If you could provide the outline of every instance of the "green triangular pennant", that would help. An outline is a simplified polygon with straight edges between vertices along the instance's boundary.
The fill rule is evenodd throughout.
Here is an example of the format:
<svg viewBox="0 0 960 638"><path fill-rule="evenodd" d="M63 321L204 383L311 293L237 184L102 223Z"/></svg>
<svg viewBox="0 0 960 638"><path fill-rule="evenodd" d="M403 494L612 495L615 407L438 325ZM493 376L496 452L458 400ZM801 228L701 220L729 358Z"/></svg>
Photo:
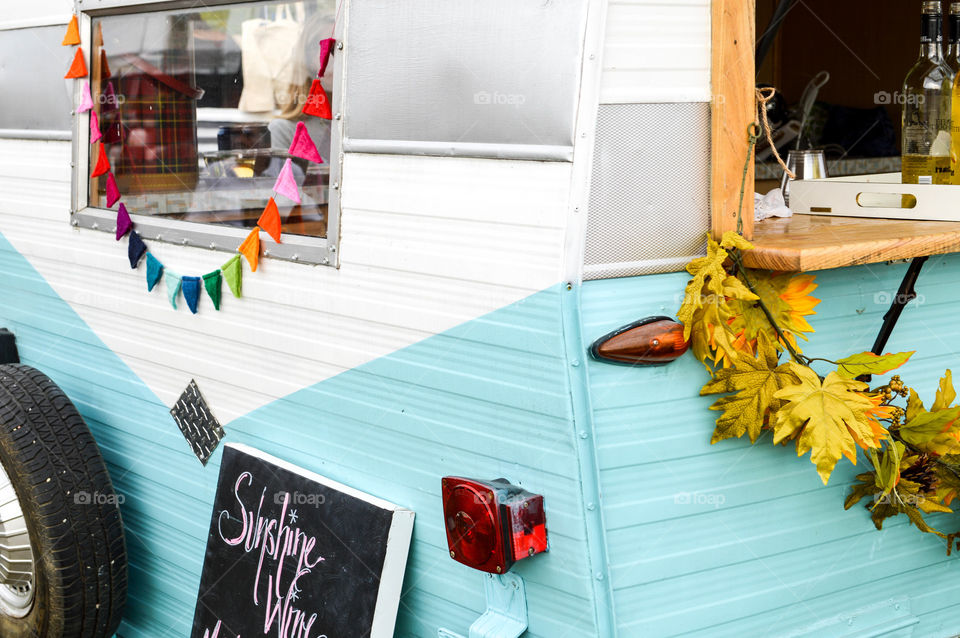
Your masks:
<svg viewBox="0 0 960 638"><path fill-rule="evenodd" d="M227 283L234 296L238 298L242 297L242 271L241 256L237 254L225 263L220 268Z"/></svg>
<svg viewBox="0 0 960 638"><path fill-rule="evenodd" d="M222 279L220 270L216 270L214 271L203 275L204 286L213 303L216 310L219 310L221 298Z"/></svg>

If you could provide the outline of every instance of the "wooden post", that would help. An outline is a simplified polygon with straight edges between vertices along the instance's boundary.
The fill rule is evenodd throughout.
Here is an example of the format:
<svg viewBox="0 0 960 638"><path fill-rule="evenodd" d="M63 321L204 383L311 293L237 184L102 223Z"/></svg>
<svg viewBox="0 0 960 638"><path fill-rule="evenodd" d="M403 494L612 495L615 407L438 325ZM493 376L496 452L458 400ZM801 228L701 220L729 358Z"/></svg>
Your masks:
<svg viewBox="0 0 960 638"><path fill-rule="evenodd" d="M755 81L755 0L712 0L712 15L711 206L713 236L719 238L725 231L736 230L740 190L747 150L748 125L756 120L754 91ZM748 170L742 213L743 221L743 233L749 240L753 233L753 201L754 167L752 161Z"/></svg>

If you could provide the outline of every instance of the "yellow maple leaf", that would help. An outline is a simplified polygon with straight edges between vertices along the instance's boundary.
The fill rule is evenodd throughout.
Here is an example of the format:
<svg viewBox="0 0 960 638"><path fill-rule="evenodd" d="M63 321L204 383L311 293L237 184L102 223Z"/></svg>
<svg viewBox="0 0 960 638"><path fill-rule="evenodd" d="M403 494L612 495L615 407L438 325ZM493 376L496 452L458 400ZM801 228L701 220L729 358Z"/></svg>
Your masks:
<svg viewBox="0 0 960 638"><path fill-rule="evenodd" d="M684 324L684 338L690 341L695 356L710 370L709 359L714 366L734 355L736 351L732 341L734 337L729 328L731 318L728 299L753 300L758 299L741 281L727 272L725 264L730 254L719 243L707 237L707 254L690 262L685 269L693 276L686 287L683 301L676 317ZM724 242L732 248L749 244L725 237Z"/></svg>
<svg viewBox="0 0 960 638"><path fill-rule="evenodd" d="M784 364L778 366L777 351L769 341L762 337L757 358L742 354L736 357L733 367L720 370L701 390L701 395L735 392L736 394L720 398L711 406L711 410L724 411L718 418L711 444L729 438L738 438L747 433L752 443L757 440L769 415L777 410L782 402L774 397L775 392L799 381L791 369Z"/></svg>
<svg viewBox="0 0 960 638"><path fill-rule="evenodd" d="M855 466L857 445L867 449L876 447L877 436L869 422L868 412L877 406L861 392L867 388L867 383L842 378L833 371L822 381L812 369L789 361L787 365L796 374L800 382L777 391L773 396L786 402L776 413L774 424L774 444L795 435L798 457L811 451L811 458L824 484L828 482L830 475L841 457L847 457Z"/></svg>

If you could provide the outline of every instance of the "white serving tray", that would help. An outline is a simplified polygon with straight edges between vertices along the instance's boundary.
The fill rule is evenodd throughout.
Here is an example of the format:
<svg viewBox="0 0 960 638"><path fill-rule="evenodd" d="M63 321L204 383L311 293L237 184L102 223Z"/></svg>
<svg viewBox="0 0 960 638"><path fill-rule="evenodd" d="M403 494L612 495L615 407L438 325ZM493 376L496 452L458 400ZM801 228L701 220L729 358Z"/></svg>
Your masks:
<svg viewBox="0 0 960 638"><path fill-rule="evenodd" d="M960 185L930 185L900 184L901 173L880 174L794 181L790 185L790 208L795 213L838 216L940 221L960 221Z"/></svg>

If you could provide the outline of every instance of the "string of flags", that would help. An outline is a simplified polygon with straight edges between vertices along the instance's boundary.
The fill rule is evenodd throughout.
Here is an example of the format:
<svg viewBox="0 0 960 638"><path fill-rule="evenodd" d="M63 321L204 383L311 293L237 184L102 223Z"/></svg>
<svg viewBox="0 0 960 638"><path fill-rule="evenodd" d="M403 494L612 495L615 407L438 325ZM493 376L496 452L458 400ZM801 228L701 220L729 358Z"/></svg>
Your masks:
<svg viewBox="0 0 960 638"><path fill-rule="evenodd" d="M260 231L266 232L276 243L281 243L282 223L275 197L271 196L255 226L237 248L237 253L217 269L200 276L182 276L164 265L149 249L136 229L126 205L120 202L117 212L115 238L118 242L126 235L128 259L131 269L137 269L145 256L147 289L150 293L163 279L169 303L176 310L178 298L182 296L191 313L197 314L202 290L206 292L216 310L220 311L222 283L224 279L235 298L242 297L242 255L247 261L253 273L258 269L260 253ZM99 144L96 162L89 176L95 180L105 175L106 207L112 209L122 198L107 155L89 81L83 81L77 113L90 113L90 144ZM324 163L304 123L299 120L286 159L273 187L274 195L280 195L297 204L302 203L299 188L293 173L291 157L298 157L314 163ZM320 81L326 70L335 42L334 37L320 41L320 66L301 111L305 115L332 119L331 103ZM76 53L64 79L80 79L89 77L85 57L82 49L77 16L73 15L61 45L76 47ZM104 78L111 78L105 51L101 50L101 70ZM113 91L112 81L105 91L112 97Z"/></svg>

